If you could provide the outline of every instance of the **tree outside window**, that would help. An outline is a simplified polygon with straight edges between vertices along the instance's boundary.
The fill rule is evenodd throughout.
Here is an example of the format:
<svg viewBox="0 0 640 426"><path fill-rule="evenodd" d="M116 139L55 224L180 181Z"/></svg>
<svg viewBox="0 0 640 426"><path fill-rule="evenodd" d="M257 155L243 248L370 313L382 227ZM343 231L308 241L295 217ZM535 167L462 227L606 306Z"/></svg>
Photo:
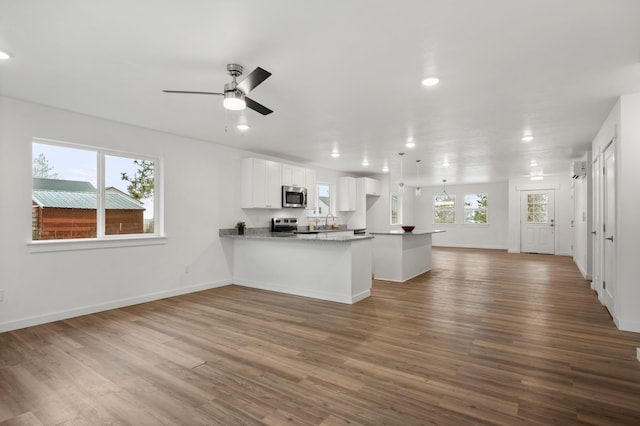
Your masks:
<svg viewBox="0 0 640 426"><path fill-rule="evenodd" d="M434 224L455 224L455 207L456 199L455 195L450 195L445 193L440 195L436 195L434 198Z"/></svg>
<svg viewBox="0 0 640 426"><path fill-rule="evenodd" d="M488 198L487 194L466 194L464 200L465 224L487 224L488 222L487 218L488 206Z"/></svg>

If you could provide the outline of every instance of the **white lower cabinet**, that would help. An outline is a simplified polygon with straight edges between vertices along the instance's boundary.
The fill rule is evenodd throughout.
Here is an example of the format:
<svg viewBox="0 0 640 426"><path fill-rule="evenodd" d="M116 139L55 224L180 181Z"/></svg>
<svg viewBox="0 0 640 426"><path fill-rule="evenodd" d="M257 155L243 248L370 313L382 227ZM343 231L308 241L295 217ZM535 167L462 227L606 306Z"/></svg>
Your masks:
<svg viewBox="0 0 640 426"><path fill-rule="evenodd" d="M282 164L267 160L255 158L247 158L242 161L242 192L241 196L242 204L242 208L271 208L278 209L282 207L281 200Z"/></svg>

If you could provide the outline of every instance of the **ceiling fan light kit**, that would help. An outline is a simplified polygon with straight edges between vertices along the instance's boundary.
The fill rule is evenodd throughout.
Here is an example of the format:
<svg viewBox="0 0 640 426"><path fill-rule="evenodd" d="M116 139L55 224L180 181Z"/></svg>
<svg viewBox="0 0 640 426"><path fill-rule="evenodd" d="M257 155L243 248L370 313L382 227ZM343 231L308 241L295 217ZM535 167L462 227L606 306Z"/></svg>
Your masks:
<svg viewBox="0 0 640 426"><path fill-rule="evenodd" d="M236 111L244 110L246 107L246 103L244 94L238 90L232 90L230 91L225 91L224 96L223 105L226 109Z"/></svg>

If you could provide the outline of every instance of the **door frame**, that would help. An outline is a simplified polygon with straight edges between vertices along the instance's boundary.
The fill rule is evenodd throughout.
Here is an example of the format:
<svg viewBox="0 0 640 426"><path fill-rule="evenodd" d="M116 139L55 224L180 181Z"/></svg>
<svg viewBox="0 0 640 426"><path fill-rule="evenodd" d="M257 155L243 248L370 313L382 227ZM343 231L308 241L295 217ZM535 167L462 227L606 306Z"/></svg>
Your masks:
<svg viewBox="0 0 640 426"><path fill-rule="evenodd" d="M591 234L593 250L592 257L592 263L593 267L591 288L595 291L601 304L604 304L602 288L602 272L603 250L602 225L601 227L603 202L602 201L603 181L602 177L603 171L602 160L603 154L599 154L592 159L592 174L593 188L592 211L592 225Z"/></svg>
<svg viewBox="0 0 640 426"><path fill-rule="evenodd" d="M535 184L516 185L517 197L517 213L518 221L517 244L517 253L521 253L522 241L521 242L522 228L522 205L521 201L522 197L522 192L533 191L554 191L554 218L556 218L555 222L554 243L554 255L558 254L558 233L559 235L558 207L560 203L557 200L557 195L561 185L555 184L546 184L542 182Z"/></svg>
<svg viewBox="0 0 640 426"><path fill-rule="evenodd" d="M617 324L615 312L616 303L617 271L616 259L617 247L617 236L616 232L617 220L617 155L616 139L615 136L603 151L602 166L603 173L602 178L602 226L600 231L602 242L602 268L601 272L602 278L602 301ZM607 167L607 161L610 149L612 151L613 161L613 169L610 175ZM608 193L609 184L608 175L613 176L613 194ZM610 216L607 211L610 204L614 210ZM611 236L614 239L609 244L607 236ZM612 197L612 205L609 203Z"/></svg>

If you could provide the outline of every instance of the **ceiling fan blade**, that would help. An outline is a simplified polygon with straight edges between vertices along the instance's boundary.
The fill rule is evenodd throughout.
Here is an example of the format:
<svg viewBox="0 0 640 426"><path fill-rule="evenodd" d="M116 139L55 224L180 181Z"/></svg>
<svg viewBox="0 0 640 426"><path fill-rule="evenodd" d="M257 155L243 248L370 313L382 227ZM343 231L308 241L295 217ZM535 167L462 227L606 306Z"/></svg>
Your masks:
<svg viewBox="0 0 640 426"><path fill-rule="evenodd" d="M220 95L224 96L224 94L223 93L211 92L189 91L188 91L168 90L163 90L163 92L168 93L190 94L195 94L214 95Z"/></svg>
<svg viewBox="0 0 640 426"><path fill-rule="evenodd" d="M267 71L260 67L258 67L245 77L242 81L237 84L237 87L241 90L246 94L247 94L270 76L273 75Z"/></svg>
<svg viewBox="0 0 640 426"><path fill-rule="evenodd" d="M247 107L263 115L267 115L273 112L272 110L264 106L245 96L245 99Z"/></svg>

